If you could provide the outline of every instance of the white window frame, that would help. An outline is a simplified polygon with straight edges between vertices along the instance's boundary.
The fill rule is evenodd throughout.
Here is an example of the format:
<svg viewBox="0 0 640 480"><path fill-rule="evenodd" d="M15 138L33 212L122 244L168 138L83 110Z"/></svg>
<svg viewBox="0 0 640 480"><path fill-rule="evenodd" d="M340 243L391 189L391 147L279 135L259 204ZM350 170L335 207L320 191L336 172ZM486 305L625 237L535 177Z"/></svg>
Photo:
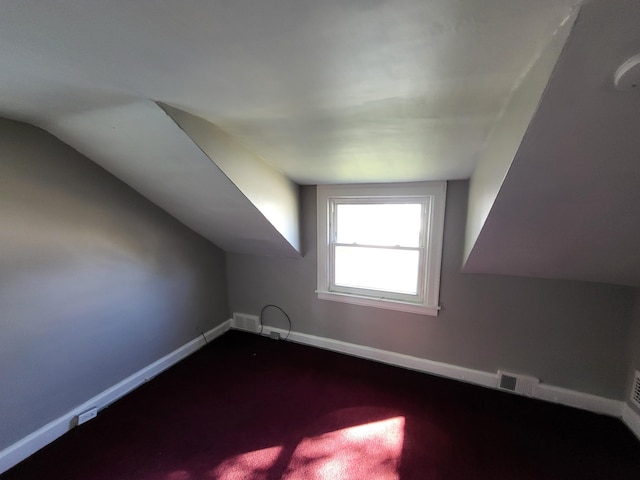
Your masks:
<svg viewBox="0 0 640 480"><path fill-rule="evenodd" d="M419 182L415 183L340 185L318 185L317 190L317 237L318 283L317 296L321 299L427 315L436 316L440 308L438 304L440 280L446 189L446 182ZM334 250L336 245L334 228L336 204L371 204L373 203L387 204L392 203L420 203L423 207L423 227L419 246L420 256L418 293L414 295L354 288L334 285Z"/></svg>

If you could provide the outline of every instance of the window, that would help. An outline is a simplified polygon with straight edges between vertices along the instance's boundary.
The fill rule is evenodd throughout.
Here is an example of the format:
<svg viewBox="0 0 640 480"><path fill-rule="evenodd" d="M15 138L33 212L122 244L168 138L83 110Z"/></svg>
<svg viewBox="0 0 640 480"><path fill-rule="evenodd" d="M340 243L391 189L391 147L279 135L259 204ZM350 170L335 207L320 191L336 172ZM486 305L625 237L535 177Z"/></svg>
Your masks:
<svg viewBox="0 0 640 480"><path fill-rule="evenodd" d="M437 316L446 182L424 182L418 183L370 185L320 185L317 190L318 226L318 298Z"/></svg>

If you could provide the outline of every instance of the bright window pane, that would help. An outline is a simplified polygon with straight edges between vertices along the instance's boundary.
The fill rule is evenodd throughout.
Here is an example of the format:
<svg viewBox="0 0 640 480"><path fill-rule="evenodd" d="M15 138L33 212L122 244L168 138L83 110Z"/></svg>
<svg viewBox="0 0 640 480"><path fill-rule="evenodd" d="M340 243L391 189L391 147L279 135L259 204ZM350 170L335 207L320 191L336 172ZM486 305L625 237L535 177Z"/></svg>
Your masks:
<svg viewBox="0 0 640 480"><path fill-rule="evenodd" d="M419 251L415 250L397 250L373 248L367 248L344 246L335 246L335 284L342 286L409 294L417 295Z"/></svg>
<svg viewBox="0 0 640 480"><path fill-rule="evenodd" d="M368 245L418 247L420 242L422 204L337 204L337 243L343 243Z"/></svg>

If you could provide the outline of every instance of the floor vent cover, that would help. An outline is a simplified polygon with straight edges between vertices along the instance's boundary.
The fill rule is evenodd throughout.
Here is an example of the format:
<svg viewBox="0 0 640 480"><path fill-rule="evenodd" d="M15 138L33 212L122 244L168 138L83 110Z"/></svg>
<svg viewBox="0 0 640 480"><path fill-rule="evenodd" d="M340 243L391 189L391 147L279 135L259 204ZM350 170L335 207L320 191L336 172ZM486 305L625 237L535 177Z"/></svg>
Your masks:
<svg viewBox="0 0 640 480"><path fill-rule="evenodd" d="M241 313L234 312L232 326L237 329L253 332L259 332L259 318L258 316Z"/></svg>
<svg viewBox="0 0 640 480"><path fill-rule="evenodd" d="M640 408L640 371L636 371L635 374L634 381L632 386L631 395L631 399L634 404L639 408Z"/></svg>
<svg viewBox="0 0 640 480"><path fill-rule="evenodd" d="M507 374L503 373L500 377L500 382L499 387L502 389L511 391L515 392L517 385L517 377Z"/></svg>
<svg viewBox="0 0 640 480"><path fill-rule="evenodd" d="M528 396L533 396L533 388L539 383L539 379L533 377L510 373L502 371L498 371L498 388L502 390L513 392Z"/></svg>

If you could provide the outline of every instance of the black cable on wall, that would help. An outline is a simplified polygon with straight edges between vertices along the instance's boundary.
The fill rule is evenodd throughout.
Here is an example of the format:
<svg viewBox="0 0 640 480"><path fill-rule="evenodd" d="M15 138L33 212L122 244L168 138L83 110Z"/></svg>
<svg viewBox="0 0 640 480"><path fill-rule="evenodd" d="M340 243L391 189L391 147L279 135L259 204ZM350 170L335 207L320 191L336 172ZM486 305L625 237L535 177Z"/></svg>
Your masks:
<svg viewBox="0 0 640 480"><path fill-rule="evenodd" d="M286 312L280 307L274 304L266 304L261 310L259 317L260 329L258 333L262 334L264 326L263 321L263 315L266 310L271 307L279 310L286 318L288 322L289 327L286 335L282 340L287 340L291 332L292 328L292 323L290 318Z"/></svg>

